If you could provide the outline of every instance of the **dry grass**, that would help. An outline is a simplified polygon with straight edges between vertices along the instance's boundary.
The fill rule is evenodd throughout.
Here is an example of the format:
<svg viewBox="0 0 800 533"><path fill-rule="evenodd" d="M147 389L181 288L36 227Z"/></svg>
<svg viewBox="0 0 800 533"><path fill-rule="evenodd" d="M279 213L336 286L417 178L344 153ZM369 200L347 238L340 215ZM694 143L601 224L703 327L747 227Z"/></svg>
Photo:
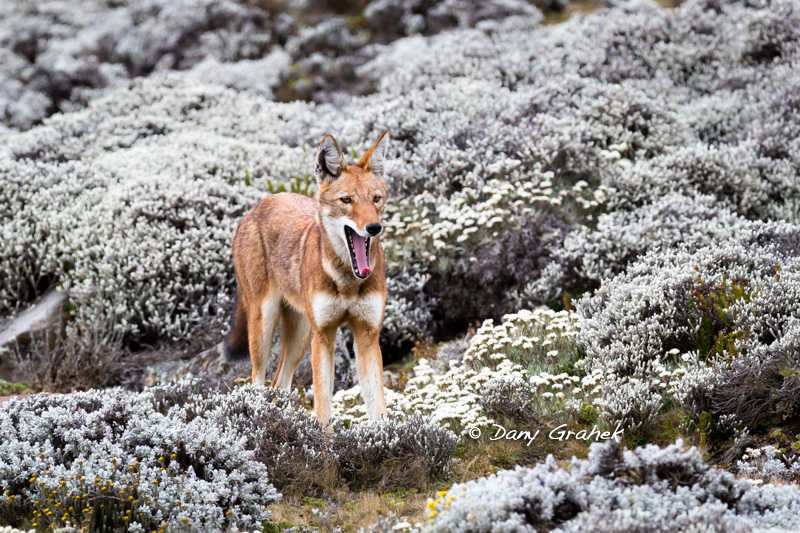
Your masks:
<svg viewBox="0 0 800 533"><path fill-rule="evenodd" d="M158 363L187 360L219 343L221 339L209 320L195 327L187 340L176 342L161 341L155 345L137 344L132 346L114 327L114 319L109 319L90 329L77 327L71 320L52 330L20 336L9 350L8 363L16 380L29 383L32 392L49 392L64 393L116 386L134 390L141 390L144 384L145 368ZM218 381L224 381L231 387L236 375L219 375Z"/></svg>
<svg viewBox="0 0 800 533"><path fill-rule="evenodd" d="M45 332L18 340L12 351L12 360L19 373L30 384L31 390L64 393L114 385L108 378L117 373L117 368L124 359L127 351L123 346L121 336L114 331L113 323L109 321L89 331L82 331L77 328L68 326L65 329L53 332Z"/></svg>
<svg viewBox="0 0 800 533"><path fill-rule="evenodd" d="M490 440L486 437L477 441L470 440L455 453L458 459L446 481L432 485L428 491L407 490L403 489L390 492L365 491L358 492L340 488L332 491L326 491L322 499L310 498L297 494L289 494L281 501L270 506L272 528L265 531L282 531L286 528L297 526L323 532L336 530L357 531L375 524L381 516L394 515L413 524L426 522L428 510L427 505L428 498L435 498L438 491L447 489L455 483L465 482L492 474L502 469L512 468L516 465L533 465L538 463L548 454L553 454L567 466L571 456L585 458L588 453L588 442L571 440L563 442L550 440L546 435L550 429L542 427L539 437L528 447L527 442L514 440Z"/></svg>
<svg viewBox="0 0 800 533"><path fill-rule="evenodd" d="M340 490L323 500L298 496L289 496L267 508L272 514L270 522L277 527L276 531L295 526L326 532L336 530L355 531L370 527L382 516L394 515L413 524L425 522L427 514L427 499L435 495L435 490L428 493L418 493L414 491L398 491L380 494L375 492L356 492Z"/></svg>

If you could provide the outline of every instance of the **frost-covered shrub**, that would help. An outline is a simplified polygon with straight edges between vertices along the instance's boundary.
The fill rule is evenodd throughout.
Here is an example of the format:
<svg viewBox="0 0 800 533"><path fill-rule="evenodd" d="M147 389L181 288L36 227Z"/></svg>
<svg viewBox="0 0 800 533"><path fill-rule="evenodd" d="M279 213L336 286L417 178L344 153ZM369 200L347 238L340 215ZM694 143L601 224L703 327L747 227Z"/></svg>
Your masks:
<svg viewBox="0 0 800 533"><path fill-rule="evenodd" d="M655 196L654 202L629 211L620 210L600 215L594 230L584 226L572 232L564 240L563 247L556 252L561 268L558 273L567 279L547 279L551 283L581 288L597 288L603 280L609 279L626 269L628 265L647 253L656 250L668 251L678 246L700 247L731 238L742 230L747 221L732 213L709 196L693 198L672 193L662 197Z"/></svg>
<svg viewBox="0 0 800 533"><path fill-rule="evenodd" d="M530 423L538 419L535 394L528 381L518 376L510 378L496 377L485 383L482 390L481 407L496 420L510 420L520 424Z"/></svg>
<svg viewBox="0 0 800 533"><path fill-rule="evenodd" d="M505 226L503 214L481 207L475 211L482 214L472 227L460 234L457 224L449 230L439 229L432 234L439 236L432 244L442 256L433 254L427 258L435 264L424 291L435 299L437 315L433 332L435 336L446 338L454 331L462 331L470 324L489 316L500 316L505 312L516 310L507 294L541 277L542 269L551 262L555 251L561 244L568 229L567 225L557 217L548 212L535 213L516 224ZM498 229L487 242L470 241L470 229L479 229L484 224ZM396 248L407 254L426 244L400 236ZM469 257L462 257L454 261L447 248L454 241L466 250L471 250ZM478 299L473 297L475 287L492 287ZM461 221L468 218L468 211L457 214ZM471 301L471 305L463 305L464 301Z"/></svg>
<svg viewBox="0 0 800 533"><path fill-rule="evenodd" d="M0 498L3 520L13 525L29 520L42 526L70 524L91 529L102 524L142 530L169 524L173 527L193 524L197 528L252 527L265 517L264 506L280 497L267 478L267 470L244 445L240 434L210 424L202 417L188 419L180 409L171 409L166 414L156 411L145 395L109 390L58 396L39 395L4 403L0 409L0 424L2 428L0 478L6 491Z"/></svg>
<svg viewBox="0 0 800 533"><path fill-rule="evenodd" d="M443 477L448 474L458 439L456 435L420 415L413 415L408 417L360 423L341 431L336 435L335 448L340 475L352 486L407 486L420 487L428 485L431 480Z"/></svg>
<svg viewBox="0 0 800 533"><path fill-rule="evenodd" d="M331 435L290 394L280 390L246 386L227 393L208 388L205 382L194 380L146 389L139 394L111 388L61 396L35 395L0 405L0 479L0 523L24 526L36 522L43 528L68 524L93 528L112 523L115 530L128 525L135 530L194 525L194 529L251 528L266 517L265 506L281 496L272 485L307 494L342 485L362 488L374 485L389 488L429 483L447 475L457 436L419 416L345 427L335 426Z"/></svg>
<svg viewBox="0 0 800 533"><path fill-rule="evenodd" d="M586 369L601 368L621 379L637 380L636 392L630 395L631 399L640 398L637 410L653 414L655 397L662 385L662 363L680 364L677 354L696 359L695 365L686 365L684 372L693 371L693 377L678 380L679 402L691 402L704 397L713 414L732 414L749 427L775 411L783 381L782 371L796 363L796 353L789 346L796 335L800 283L796 277L800 232L797 226L784 223L749 223L732 239L701 247L688 247L675 251L654 251L628 268L626 272L606 281L595 294L580 301L578 308L582 319L579 342L586 356ZM702 407L696 406L689 409L698 415ZM630 402L619 400L617 404L630 406ZM624 387L612 394L623 394Z"/></svg>
<svg viewBox="0 0 800 533"><path fill-rule="evenodd" d="M800 508L800 491L796 486L774 487L756 487L725 472L706 465L695 448L685 452L681 441L662 449L652 445L630 451L621 449L618 443L612 441L606 444L593 444L588 460L573 459L570 471L559 469L551 455L545 463L536 467L502 471L487 478L455 485L431 503L430 522L424 531L539 531L543 529L558 531L596 531L611 532L634 531L749 531L755 528L774 528L793 529L799 527L797 512Z"/></svg>
<svg viewBox="0 0 800 533"><path fill-rule="evenodd" d="M387 291L389 295L386 304L385 317L381 331L382 341L392 347L399 347L415 338L426 338L430 333L429 329L432 317L431 312L434 301L422 291L428 279L426 275L419 274L415 275L405 270L397 269L389 272L387 280Z"/></svg>
<svg viewBox="0 0 800 533"><path fill-rule="evenodd" d="M266 465L270 481L280 488L291 486L301 488L308 495L336 478L336 465L327 454L326 434L315 419L306 415L285 395L274 389L261 390L251 387L239 387L223 398L222 403L208 415L215 423L245 437L247 448L254 451L254 458Z"/></svg>
<svg viewBox="0 0 800 533"><path fill-rule="evenodd" d="M772 344L790 322L795 302L785 296L797 290L794 275L781 275L776 269L792 271L797 260L796 251L800 237L800 230L794 225L753 223L736 238L698 249L651 253L633 265L624 273L608 281L593 295L582 300L578 307L583 320L580 341L589 355L612 365L615 371L630 373L642 362L663 358L671 348L686 350L699 347L702 328L701 311L698 306L697 292L723 286L723 275L727 280L746 281L744 288L747 296L734 300L723 310L733 329L750 329L749 333L740 344L761 351ZM765 330L767 317L779 324L770 324L773 332L771 338ZM783 295L779 302L778 291Z"/></svg>
<svg viewBox="0 0 800 533"><path fill-rule="evenodd" d="M656 416L663 405L663 399L658 386L662 384L658 381L655 385L646 378L628 377L615 380L608 380L603 385L604 394L598 405L603 416L611 423L618 423L628 430L646 433L653 427Z"/></svg>

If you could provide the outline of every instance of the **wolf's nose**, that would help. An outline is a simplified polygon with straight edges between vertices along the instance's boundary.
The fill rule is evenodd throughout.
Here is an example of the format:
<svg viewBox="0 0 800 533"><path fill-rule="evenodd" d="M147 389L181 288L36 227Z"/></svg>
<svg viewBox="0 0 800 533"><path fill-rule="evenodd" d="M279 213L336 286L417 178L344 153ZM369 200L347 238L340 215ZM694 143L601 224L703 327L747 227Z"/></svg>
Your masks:
<svg viewBox="0 0 800 533"><path fill-rule="evenodd" d="M381 232L382 228L381 224L379 223L373 223L366 225L366 230L371 236L375 236L377 235Z"/></svg>

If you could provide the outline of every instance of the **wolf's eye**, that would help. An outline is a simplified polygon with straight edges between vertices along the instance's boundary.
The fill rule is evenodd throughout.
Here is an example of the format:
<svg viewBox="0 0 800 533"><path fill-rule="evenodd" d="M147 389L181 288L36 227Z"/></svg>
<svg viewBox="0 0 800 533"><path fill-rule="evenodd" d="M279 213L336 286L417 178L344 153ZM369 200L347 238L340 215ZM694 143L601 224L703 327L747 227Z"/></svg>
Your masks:
<svg viewBox="0 0 800 533"><path fill-rule="evenodd" d="M373 201L376 203L380 202L382 196L376 195L373 197Z"/></svg>
<svg viewBox="0 0 800 533"><path fill-rule="evenodd" d="M351 203L351 198L346 196L345 197L341 197L340 199L343 203L347 204Z"/></svg>

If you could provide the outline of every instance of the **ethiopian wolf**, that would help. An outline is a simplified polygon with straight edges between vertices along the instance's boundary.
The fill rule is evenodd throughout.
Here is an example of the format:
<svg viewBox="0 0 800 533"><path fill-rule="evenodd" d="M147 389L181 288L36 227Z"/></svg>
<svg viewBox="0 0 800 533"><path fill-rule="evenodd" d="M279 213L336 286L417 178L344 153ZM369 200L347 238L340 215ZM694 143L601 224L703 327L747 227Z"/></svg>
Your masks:
<svg viewBox="0 0 800 533"><path fill-rule="evenodd" d="M274 331L281 320L281 354L272 386L290 389L293 373L311 343L315 413L322 424L329 423L334 375L334 341L338 327L345 325L353 332L358 378L369 416L373 419L386 415L382 374L382 356L378 341L386 300L386 268L380 238L384 230L381 219L386 207L385 156L388 137L385 131L373 146L353 165L347 165L340 147L332 136L326 135L321 142L316 159L315 172L319 188L315 200L299 194L281 193L264 198L244 216L233 237L233 258L237 279L237 304L231 330L226 340L226 353L232 359L251 357L253 384L264 384Z"/></svg>

